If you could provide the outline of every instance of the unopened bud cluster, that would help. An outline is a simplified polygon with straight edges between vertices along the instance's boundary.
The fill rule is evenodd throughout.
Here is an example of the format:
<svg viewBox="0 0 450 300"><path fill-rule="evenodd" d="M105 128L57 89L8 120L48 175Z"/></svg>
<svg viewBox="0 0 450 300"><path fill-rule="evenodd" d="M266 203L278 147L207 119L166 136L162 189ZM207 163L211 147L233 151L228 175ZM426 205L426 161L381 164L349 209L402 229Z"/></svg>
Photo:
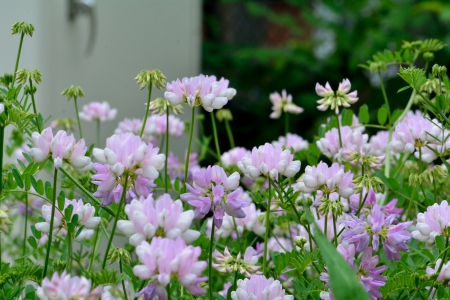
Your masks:
<svg viewBox="0 0 450 300"><path fill-rule="evenodd" d="M166 78L160 70L156 69L154 70L144 70L139 73L135 78L137 82L137 84L140 84L140 90L141 90L147 87L150 88L150 85L152 85L159 89L163 89L166 85Z"/></svg>
<svg viewBox="0 0 450 300"><path fill-rule="evenodd" d="M73 98L77 98L84 97L84 92L80 86L76 86L76 87L72 85L72 86L62 91L61 95L66 95L68 101Z"/></svg>
<svg viewBox="0 0 450 300"><path fill-rule="evenodd" d="M19 83L25 84L26 83L30 80L34 81L36 84L40 84L38 83L42 82L42 75L40 71L36 69L32 70L20 69L17 73L16 82Z"/></svg>
<svg viewBox="0 0 450 300"><path fill-rule="evenodd" d="M182 105L171 105L166 99L162 98L158 98L151 102L150 101L149 109L153 114L157 114L162 115L169 109L170 110L172 114L176 115L184 113L183 112Z"/></svg>
<svg viewBox="0 0 450 300"><path fill-rule="evenodd" d="M28 23L22 22L16 22L11 26L12 35L17 34L29 35L31 38L35 29L33 25Z"/></svg>
<svg viewBox="0 0 450 300"><path fill-rule="evenodd" d="M442 77L446 75L447 69L445 66L440 66L436 64L432 66L432 72L433 76L438 77Z"/></svg>

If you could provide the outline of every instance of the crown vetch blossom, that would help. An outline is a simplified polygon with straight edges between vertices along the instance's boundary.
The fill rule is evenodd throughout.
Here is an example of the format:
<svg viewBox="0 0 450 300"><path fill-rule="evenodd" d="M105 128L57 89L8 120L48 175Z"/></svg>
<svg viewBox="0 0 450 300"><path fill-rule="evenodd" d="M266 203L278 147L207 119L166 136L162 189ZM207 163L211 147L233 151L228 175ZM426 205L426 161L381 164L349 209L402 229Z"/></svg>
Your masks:
<svg viewBox="0 0 450 300"><path fill-rule="evenodd" d="M94 184L99 185L95 196L104 198L102 205L109 205L113 200L120 201L120 196L126 175L128 178L128 189L127 202L138 196L142 196L147 197L150 192L150 183L159 176L158 170L163 168L165 158L165 154L158 154L159 148L154 148L152 144L147 144L138 137L131 133L125 133L121 134L116 134L107 139L105 149L94 148L93 154L99 163L94 164L94 168L97 173L92 176Z"/></svg>
<svg viewBox="0 0 450 300"><path fill-rule="evenodd" d="M238 162L244 157L248 155L250 155L251 152L246 149L242 147L235 147L235 148L228 150L230 151L225 152L221 155L221 159L222 165L226 168L230 167L231 166L237 166Z"/></svg>
<svg viewBox="0 0 450 300"><path fill-rule="evenodd" d="M290 178L299 172L301 163L297 160L293 160L293 154L288 150L284 150L284 152L280 146L274 146L268 143L264 143L266 144L257 148L253 147L251 155L244 156L238 164L239 169L247 176L253 179L255 179L261 175L269 177L273 180L278 180L278 174L280 174Z"/></svg>
<svg viewBox="0 0 450 300"><path fill-rule="evenodd" d="M213 255L215 259L216 263L212 263L213 267L220 272L225 273L229 273L238 272L248 278L251 274L255 274L262 266L255 266L258 261L258 256L254 255L255 253L255 249L251 247L247 247L243 258L241 258L241 253L239 252L236 258L231 255L226 246L223 254L216 250L214 251Z"/></svg>
<svg viewBox="0 0 450 300"><path fill-rule="evenodd" d="M68 299L93 300L99 299L101 295L101 286L91 291L92 286L91 281L82 276L80 277L76 276L72 277L64 271L60 276L56 271L50 279L44 278L41 285L37 288L36 295L41 300Z"/></svg>
<svg viewBox="0 0 450 300"><path fill-rule="evenodd" d="M182 181L184 181L184 177L185 163L180 163L180 160L171 152L170 151L168 158L168 174L171 180L176 180L174 179L178 178ZM188 178L187 182L191 182L193 177L193 175L196 171L200 169L200 166L197 158L199 154L195 153L191 153L190 155L189 166L189 170Z"/></svg>
<svg viewBox="0 0 450 300"><path fill-rule="evenodd" d="M376 135L371 136L370 139L369 143L370 145L370 149L369 153L372 155L377 156L381 156L385 154L386 152L386 148L388 147L389 133L388 131L384 130L380 131L378 131Z"/></svg>
<svg viewBox="0 0 450 300"><path fill-rule="evenodd" d="M271 93L269 98L273 105L272 108L273 112L270 114L270 118L275 119L279 118L281 116L282 112L295 114L299 114L303 112L303 108L300 107L294 104L292 100L292 96L291 94L287 94L286 90L282 90L281 96L278 92Z"/></svg>
<svg viewBox="0 0 450 300"><path fill-rule="evenodd" d="M39 134L38 132L33 132L32 137L32 142L33 146L29 152L30 157L36 162L42 162L49 158L53 159L53 161L55 168L60 168L64 162L69 163L76 171L83 172L90 170L92 167L91 159L85 155L87 150L84 139L82 139L77 142L72 134L68 136L65 131L59 130L55 136L53 136L52 128L48 127Z"/></svg>
<svg viewBox="0 0 450 300"><path fill-rule="evenodd" d="M144 133L148 135L159 137L166 135L167 122L165 114L161 116L159 115L153 115L147 118L146 128L144 129ZM179 118L169 114L169 135L175 137L182 137L185 127L184 122Z"/></svg>
<svg viewBox="0 0 450 300"><path fill-rule="evenodd" d="M170 282L172 276L177 276L178 281L192 294L199 296L206 292L197 285L207 280L207 277L200 277L208 264L204 261L198 261L200 255L202 251L200 247L187 246L181 236L174 240L166 238L154 237L149 245L148 241L143 241L135 250L141 265L136 265L133 269L134 274L142 280L153 279L161 286L167 286Z"/></svg>
<svg viewBox="0 0 450 300"><path fill-rule="evenodd" d="M84 105L81 112L79 112L79 117L84 120L89 122L96 121L104 122L105 121L112 120L116 117L117 113L117 109L111 109L111 108L108 102L104 101L105 102L92 102L86 105Z"/></svg>
<svg viewBox="0 0 450 300"><path fill-rule="evenodd" d="M439 275L438 273L437 281L438 281L442 282L445 278L445 280L450 280L450 261L446 263L445 262L441 269ZM443 263L441 258L439 258L436 262L435 268L427 267L426 270L427 275L430 276L437 273L441 264Z"/></svg>
<svg viewBox="0 0 450 300"><path fill-rule="evenodd" d="M241 207L245 214L245 218L235 218L234 221L232 216L226 215L223 217L223 221L222 225L220 229L216 231L216 236L220 236L225 239L231 235L235 240L237 237L236 228L240 237L243 234L245 230L251 231L260 236L264 235L265 231L265 227L264 223L260 222L260 216L265 215L258 209L256 209L255 204L251 203L248 207Z"/></svg>
<svg viewBox="0 0 450 300"><path fill-rule="evenodd" d="M335 94L328 82L326 83L325 88L317 82L315 89L317 94L323 98L317 101L318 104L320 104L317 108L322 111L326 111L329 107L337 113L338 115L340 106L348 107L358 101L357 90L350 93L351 85L350 81L348 79L344 79L339 85L338 89Z"/></svg>
<svg viewBox="0 0 450 300"><path fill-rule="evenodd" d="M249 280L248 278L241 280L243 279L238 280L237 285L237 290L231 292L231 298L235 300L292 300L295 298L291 295L286 295L282 285L279 281L272 278L267 279L264 275L252 275Z"/></svg>
<svg viewBox="0 0 450 300"><path fill-rule="evenodd" d="M189 78L185 77L181 81L178 79L167 84L166 91L164 95L171 105L177 105L183 102L187 103L192 107L201 105L206 111L211 112L215 109L220 109L230 100L236 95L236 90L228 87L229 81L223 78L221 78L218 82L215 76L210 76L201 75Z"/></svg>
<svg viewBox="0 0 450 300"><path fill-rule="evenodd" d="M447 234L447 229L450 224L450 208L448 202L445 200L438 204L436 203L428 207L426 211L418 214L417 219L416 230L412 232L412 237L422 242L433 243L437 235Z"/></svg>
<svg viewBox="0 0 450 300"><path fill-rule="evenodd" d="M138 118L131 119L125 118L123 121L119 122L118 126L113 133L118 134L130 132L137 136L140 136L140 132L142 127L142 119L136 119ZM141 138L144 142L149 143L156 145L158 141L156 137L151 135L150 132L145 130L148 128L148 119L147 121L146 128L145 127L143 134Z"/></svg>
<svg viewBox="0 0 450 300"><path fill-rule="evenodd" d="M340 158L341 150L340 142L339 137L339 133L337 128L333 128L326 132L323 138L319 139L316 144L322 153L326 156L332 159ZM368 135L362 133L364 128L357 128L353 129L348 126L342 126L341 128L342 148L345 149L352 149L350 150L360 149L367 143L368 139Z"/></svg>
<svg viewBox="0 0 450 300"><path fill-rule="evenodd" d="M289 133L288 132L286 136L280 136L277 141L273 141L272 144L275 146L283 146L287 148L291 148L291 146L294 150L294 152L298 152L302 150L307 150L309 146L309 143L300 136L296 134Z"/></svg>
<svg viewBox="0 0 450 300"><path fill-rule="evenodd" d="M181 199L186 202L195 207L195 219L203 218L211 209L214 213L214 221L217 228L221 227L225 213L236 218L244 218L245 214L242 208L249 205L246 201L239 198L243 190L238 189L240 177L239 173L235 172L228 177L223 169L218 166L208 166L208 168L199 170L194 174L194 181L193 186L186 184L190 192L180 195Z"/></svg>
<svg viewBox="0 0 450 300"><path fill-rule="evenodd" d="M164 194L155 201L152 195L149 195L145 198L141 196L139 200L135 199L125 206L125 212L130 220L119 220L117 226L126 236L130 237L129 241L131 245L138 246L144 240L149 240L155 236L160 236L175 239L181 236L187 243L191 243L199 237L200 233L194 230L190 230L189 228L194 218L193 210L183 211L183 206L180 200L173 201L169 194Z"/></svg>

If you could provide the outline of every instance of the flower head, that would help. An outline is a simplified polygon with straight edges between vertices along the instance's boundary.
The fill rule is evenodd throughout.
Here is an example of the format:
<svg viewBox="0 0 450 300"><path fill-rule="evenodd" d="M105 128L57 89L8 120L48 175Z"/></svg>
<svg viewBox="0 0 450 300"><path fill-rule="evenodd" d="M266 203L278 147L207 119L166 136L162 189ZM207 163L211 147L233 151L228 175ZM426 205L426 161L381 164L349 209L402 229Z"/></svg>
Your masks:
<svg viewBox="0 0 450 300"><path fill-rule="evenodd" d="M238 290L231 292L231 298L234 300L250 299L259 300L292 300L295 298L291 295L286 295L284 290L280 282L271 278L267 279L264 275L252 275L249 280L248 278L241 280L243 279L238 280L237 284Z"/></svg>
<svg viewBox="0 0 450 300"><path fill-rule="evenodd" d="M353 129L347 126L343 126L341 128L341 132L342 148L341 146L339 137L339 133L337 128L333 128L325 133L324 137L318 140L316 144L322 153L326 156L332 159L340 158L341 153L341 149L348 149L355 150L360 149L367 143L368 139L368 134L362 134L362 129L360 128Z"/></svg>
<svg viewBox="0 0 450 300"><path fill-rule="evenodd" d="M412 237L422 242L434 243L436 236L440 235L447 234L447 229L450 223L450 208L448 202L445 200L438 204L436 203L428 207L426 211L418 214L417 219L416 230L412 232Z"/></svg>
<svg viewBox="0 0 450 300"><path fill-rule="evenodd" d="M32 24L23 22L16 22L11 26L12 35L17 34L29 35L31 38L35 30L34 26Z"/></svg>
<svg viewBox="0 0 450 300"><path fill-rule="evenodd" d="M0 233L2 232L6 232L6 234L9 230L8 231L8 226L12 225L13 224L9 218L8 214L6 209L2 208L4 209L0 209Z"/></svg>
<svg viewBox="0 0 450 300"><path fill-rule="evenodd" d="M264 214L260 210L256 208L253 202L246 207L241 208L245 214L245 218L233 218L232 216L226 215L223 217L223 221L222 225L220 229L216 231L216 235L225 238L229 237L231 235L235 240L237 237L236 230L241 237L245 230L251 231L260 236L263 236L265 231L265 225L261 222L260 217Z"/></svg>
<svg viewBox="0 0 450 300"><path fill-rule="evenodd" d="M90 122L95 121L99 121L103 122L108 120L112 120L116 117L117 113L117 109L111 109L108 102L105 101L101 103L99 102L92 102L88 104L83 106L82 112L79 112L79 117L84 120Z"/></svg>
<svg viewBox="0 0 450 300"><path fill-rule="evenodd" d="M292 100L292 95L288 94L287 94L286 90L282 90L281 96L278 92L271 93L269 98L273 105L272 108L273 112L271 113L270 118L275 119L279 118L281 116L282 112L295 114L299 114L303 112L303 108L300 107L294 104Z"/></svg>
<svg viewBox="0 0 450 300"><path fill-rule="evenodd" d="M163 98L158 98L151 102L150 101L149 110L154 114L162 115L165 114L168 109L175 115L177 115L183 113L183 110L181 105L171 105L168 100L167 100Z"/></svg>
<svg viewBox="0 0 450 300"><path fill-rule="evenodd" d="M228 150L230 151L225 152L222 154L221 159L222 165L226 168L233 166L237 166L238 162L244 157L250 155L250 151L242 147L237 147L235 148Z"/></svg>
<svg viewBox="0 0 450 300"><path fill-rule="evenodd" d="M157 137L166 136L167 121L166 116L152 115L147 119L146 128L144 129L144 133L151 136ZM175 137L181 137L184 131L185 127L184 122L177 117L170 115L169 118L169 135Z"/></svg>
<svg viewBox="0 0 450 300"><path fill-rule="evenodd" d="M65 272L62 273L61 276L55 271L51 279L44 278L40 287L38 287L36 293L37 297L41 300L68 299L79 300L98 300L102 289L98 288L91 291L92 286L91 281L82 276L81 277L75 276L73 277Z"/></svg>
<svg viewBox="0 0 450 300"><path fill-rule="evenodd" d="M171 180L176 180L174 179L178 178L182 181L184 181L184 177L185 163L181 163L178 157L177 157L171 152L170 151L168 158L168 174ZM189 164L188 177L187 182L191 182L193 177L193 175L196 171L200 169L200 166L197 157L198 157L197 153L191 153L190 156Z"/></svg>
<svg viewBox="0 0 450 300"><path fill-rule="evenodd" d="M228 250L228 248L226 247L223 254L216 249L213 254L216 262L211 265L220 272L225 273L229 273L238 272L248 278L251 274L255 274L261 267L255 265L258 261L258 256L254 255L256 251L251 247L247 247L246 251L243 258L241 258L241 253L238 254L237 257L233 257Z"/></svg>
<svg viewBox="0 0 450 300"><path fill-rule="evenodd" d="M309 146L308 142L298 135L290 133L286 133L288 134L285 136L280 136L277 141L273 141L272 144L275 146L283 146L287 148L291 148L295 151L293 152L298 152L302 150L307 150Z"/></svg>
<svg viewBox="0 0 450 300"><path fill-rule="evenodd" d="M199 237L200 233L194 230L190 230L189 228L194 218L193 210L183 211L183 206L180 200L173 201L169 194L164 194L155 201L150 194L147 198L141 197L139 200L135 199L125 206L125 212L130 220L119 220L117 226L128 237L131 245L138 246L144 240L149 240L155 236L168 237L166 238L175 239L179 237L183 238L187 243L191 243Z"/></svg>
<svg viewBox="0 0 450 300"><path fill-rule="evenodd" d="M135 78L135 79L140 86L140 90L141 90L147 87L150 89L151 85L152 85L158 88L159 89L163 89L166 84L166 78L163 73L159 70L157 69L153 69L155 70L144 70L139 73Z"/></svg>
<svg viewBox="0 0 450 300"><path fill-rule="evenodd" d="M338 114L340 106L345 107L350 107L350 105L355 103L358 99L357 94L357 90L350 93L351 85L350 81L348 79L344 79L339 85L338 89L335 93L332 89L327 81L325 87L324 87L318 83L316 85L316 93L323 98L317 101L319 110L324 111L330 108Z"/></svg>

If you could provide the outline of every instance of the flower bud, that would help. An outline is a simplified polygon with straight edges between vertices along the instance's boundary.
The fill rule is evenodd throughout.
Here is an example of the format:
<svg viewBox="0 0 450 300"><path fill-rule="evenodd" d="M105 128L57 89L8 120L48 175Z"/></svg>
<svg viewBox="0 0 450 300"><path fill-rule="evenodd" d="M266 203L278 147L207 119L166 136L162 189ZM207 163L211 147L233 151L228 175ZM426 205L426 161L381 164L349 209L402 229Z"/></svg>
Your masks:
<svg viewBox="0 0 450 300"><path fill-rule="evenodd" d="M16 82L24 84L30 81L30 80L35 82L36 84L40 84L38 83L42 82L42 75L40 71L36 69L32 70L20 69L17 73Z"/></svg>
<svg viewBox="0 0 450 300"><path fill-rule="evenodd" d="M233 119L231 112L229 109L220 109L216 112L216 116L219 122L221 122L225 120L230 121L234 120Z"/></svg>
<svg viewBox="0 0 450 300"><path fill-rule="evenodd" d="M12 35L16 34L29 35L31 38L35 29L33 25L28 23L22 22L16 22L11 26Z"/></svg>
<svg viewBox="0 0 450 300"><path fill-rule="evenodd" d="M424 53L423 54L424 61L425 60L428 62L432 61L434 58L434 53L430 52L426 52Z"/></svg>
<svg viewBox="0 0 450 300"><path fill-rule="evenodd" d="M13 75L8 73L5 73L3 77L0 77L0 82L5 86L9 86L9 85L13 80Z"/></svg>
<svg viewBox="0 0 450 300"><path fill-rule="evenodd" d="M10 220L6 210L2 209L0 209L0 233L3 232L8 232L8 227L6 226L12 225L12 224L11 220Z"/></svg>
<svg viewBox="0 0 450 300"><path fill-rule="evenodd" d="M67 263L66 261L60 260L54 260L52 264L53 271L56 272L61 273L66 269Z"/></svg>
<svg viewBox="0 0 450 300"><path fill-rule="evenodd" d="M296 236L295 241L296 246L300 248L301 249L303 249L305 244L307 243L307 240L303 237L297 237Z"/></svg>
<svg viewBox="0 0 450 300"><path fill-rule="evenodd" d="M68 101L73 98L77 98L84 97L84 92L80 86L75 87L75 86L72 85L72 86L62 91L61 95L66 95Z"/></svg>
<svg viewBox="0 0 450 300"><path fill-rule="evenodd" d="M380 178L366 174L367 175L357 177L352 181L355 185L354 189L357 193L361 193L363 189L364 188L369 189L373 189L375 193L379 193L383 192L384 188L384 184L381 180Z"/></svg>
<svg viewBox="0 0 450 300"><path fill-rule="evenodd" d="M115 261L120 260L124 263L126 264L130 264L131 262L131 258L130 254L127 250L120 248L115 248L110 250L107 257L108 261L109 264L113 264Z"/></svg>
<svg viewBox="0 0 450 300"><path fill-rule="evenodd" d="M147 87L150 88L150 83L154 86L159 89L163 89L166 85L166 78L160 70L156 69L154 70L144 70L139 73L135 78L137 82L137 84L140 84L140 90L141 90Z"/></svg>
<svg viewBox="0 0 450 300"><path fill-rule="evenodd" d="M433 76L438 77L442 77L446 75L447 69L445 66L440 66L436 64L432 66L432 72Z"/></svg>
<svg viewBox="0 0 450 300"><path fill-rule="evenodd" d="M183 113L183 110L181 105L171 105L166 99L162 98L158 98L151 102L150 101L149 110L154 114L164 115L168 108L169 109L170 109L174 115L177 115Z"/></svg>
<svg viewBox="0 0 450 300"><path fill-rule="evenodd" d="M25 95L31 95L31 93L34 94L36 93L36 86L33 86L32 89L27 85L26 87L25 85L24 91Z"/></svg>

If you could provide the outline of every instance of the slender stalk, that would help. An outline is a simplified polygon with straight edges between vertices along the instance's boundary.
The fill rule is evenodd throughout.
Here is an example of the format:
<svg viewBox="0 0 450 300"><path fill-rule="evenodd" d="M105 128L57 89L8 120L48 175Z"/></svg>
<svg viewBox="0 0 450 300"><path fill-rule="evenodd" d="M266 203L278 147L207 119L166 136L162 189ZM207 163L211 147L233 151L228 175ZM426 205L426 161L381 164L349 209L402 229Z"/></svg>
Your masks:
<svg viewBox="0 0 450 300"><path fill-rule="evenodd" d="M208 267L209 287L209 296L210 300L214 299L213 298L212 279L213 281L212 274L212 258L214 241L215 225L214 219L213 217L212 226L212 227L210 239L209 256Z"/></svg>
<svg viewBox="0 0 450 300"><path fill-rule="evenodd" d="M286 136L288 132L289 134L289 113L285 112L285 134Z"/></svg>
<svg viewBox="0 0 450 300"><path fill-rule="evenodd" d="M67 265L67 269L69 273L71 272L72 268L72 254L73 256L72 241L71 234L69 231L67 235L68 244L68 248Z"/></svg>
<svg viewBox="0 0 450 300"><path fill-rule="evenodd" d="M112 241L114 237L115 232L117 225L118 220L120 216L121 211L122 211L125 204L126 193L127 189L128 181L128 174L125 173L125 181L122 192L121 199L115 218L112 229L111 234L108 240L107 248L106 248L104 257L102 265L102 269L104 269L106 265L107 259L108 254L111 247Z"/></svg>
<svg viewBox="0 0 450 300"><path fill-rule="evenodd" d="M235 148L235 144L234 139L230 125L228 120L226 119L224 120L226 129L230 144L230 146L232 149Z"/></svg>
<svg viewBox="0 0 450 300"><path fill-rule="evenodd" d="M18 52L16 60L15 69L13 75L13 79L11 85L11 89L14 85L15 79L16 79L16 75L20 59L21 52L24 36L24 35L22 32L19 45Z"/></svg>
<svg viewBox="0 0 450 300"><path fill-rule="evenodd" d="M100 239L99 241L99 237L100 231L101 226L99 225L96 230L96 232L94 238L94 248L91 257L88 269L88 272L90 272L92 268L94 261L96 253L98 249Z"/></svg>
<svg viewBox="0 0 450 300"><path fill-rule="evenodd" d="M168 173L168 166L169 146L169 110L167 107L166 114L166 130L165 143L166 141L165 150L165 162L164 171L165 177L164 181L165 187L165 193L168 193L168 182L169 178Z"/></svg>
<svg viewBox="0 0 450 300"><path fill-rule="evenodd" d="M187 151L185 160L185 164L184 181L183 189L182 193L185 193L186 191L186 184L188 181L188 174L189 169L190 155L193 137L195 120L195 113L196 109L194 106L192 109L191 123L190 126L190 133Z"/></svg>
<svg viewBox="0 0 450 300"><path fill-rule="evenodd" d="M336 217L335 213L332 213L333 223L334 237L335 237L334 241L336 248L337 246L337 239L338 239L337 235L336 222Z"/></svg>
<svg viewBox="0 0 450 300"><path fill-rule="evenodd" d="M268 265L267 259L268 243L269 236L270 220L270 210L272 194L272 187L271 182L269 179L268 190L269 193L268 198L268 203L266 213L266 218L265 223L266 227L264 243L264 247L263 266L263 273L266 277L267 275L268 269L267 271Z"/></svg>
<svg viewBox="0 0 450 300"><path fill-rule="evenodd" d="M126 288L125 284L125 280L122 280L122 286L125 299L126 300L128 300ZM122 262L122 258L120 258L119 264L120 272L122 275L123 271ZM170 299L170 295L169 298L167 299ZM168 287L170 284L169 282L169 284Z"/></svg>
<svg viewBox="0 0 450 300"><path fill-rule="evenodd" d="M337 121L337 125L339 140L340 147L341 149L343 145L342 140L340 124L339 114L337 113L336 112Z"/></svg>
<svg viewBox="0 0 450 300"><path fill-rule="evenodd" d="M389 120L390 122L391 117L391 113L389 103L385 89L381 75L381 73L382 72L378 71L378 75L383 96L386 106L386 107L388 111Z"/></svg>
<svg viewBox="0 0 450 300"><path fill-rule="evenodd" d="M97 147L101 147L100 142L100 120L96 120L96 145Z"/></svg>
<svg viewBox="0 0 450 300"><path fill-rule="evenodd" d="M25 220L24 231L23 248L23 252L22 256L25 256L26 254L26 246L27 236L28 212L28 194L26 194L25 207Z"/></svg>
<svg viewBox="0 0 450 300"><path fill-rule="evenodd" d="M142 137L144 132L148 116L150 104L152 91L152 80L150 79L148 87L148 91L149 90L147 103L145 115L142 125L142 127L140 133L140 137Z"/></svg>
<svg viewBox="0 0 450 300"><path fill-rule="evenodd" d="M76 113L78 125L78 127L80 135L80 139L82 139L83 138L81 122L80 122L78 106L77 101L77 97L74 97L74 101Z"/></svg>
<svg viewBox="0 0 450 300"><path fill-rule="evenodd" d="M361 209L363 208L368 196L369 192L367 192L364 198L364 199L361 204L360 204L358 209L356 213L356 216L359 216Z"/></svg>
<svg viewBox="0 0 450 300"><path fill-rule="evenodd" d="M217 156L219 161L219 165L221 165L221 153L219 145L217 130L216 126L215 117L213 112L209 113L211 114L212 125L213 129L214 137L215 144Z"/></svg>
<svg viewBox="0 0 450 300"><path fill-rule="evenodd" d="M50 253L53 234L53 230L54 220L56 205L57 185L57 178L58 170L56 167L54 173L53 186L52 205L52 209L50 223L50 227L48 235L47 251L45 260L44 267L43 277L46 277L49 261L49 257Z"/></svg>
<svg viewBox="0 0 450 300"><path fill-rule="evenodd" d="M328 228L328 218L329 212L327 212L325 216L324 223L324 233L328 240L327 234Z"/></svg>
<svg viewBox="0 0 450 300"><path fill-rule="evenodd" d="M238 271L235 271L233 285L233 290L234 292L237 288L237 285Z"/></svg>
<svg viewBox="0 0 450 300"><path fill-rule="evenodd" d="M170 282L169 282L166 288L168 297L166 298L169 300L171 300L170 284Z"/></svg>
<svg viewBox="0 0 450 300"><path fill-rule="evenodd" d="M409 213L411 206L413 202L413 198L416 190L416 186L414 186L410 199L410 201L408 205L407 209L405 213L405 217L408 218Z"/></svg>
<svg viewBox="0 0 450 300"><path fill-rule="evenodd" d="M447 249L449 245L449 237L446 237L446 241L444 253L441 263L436 273L437 274L439 275L445 262L445 261L447 254ZM431 297L430 296L433 290L434 286L436 282L436 278L433 282L433 283L430 288L427 298L427 299Z"/></svg>
<svg viewBox="0 0 450 300"><path fill-rule="evenodd" d="M34 114L36 114L36 126L39 133L41 133L41 129L40 127L39 120L36 107L34 96L33 90L33 86L31 78L29 80L30 90L30 94L31 94L33 110Z"/></svg>

